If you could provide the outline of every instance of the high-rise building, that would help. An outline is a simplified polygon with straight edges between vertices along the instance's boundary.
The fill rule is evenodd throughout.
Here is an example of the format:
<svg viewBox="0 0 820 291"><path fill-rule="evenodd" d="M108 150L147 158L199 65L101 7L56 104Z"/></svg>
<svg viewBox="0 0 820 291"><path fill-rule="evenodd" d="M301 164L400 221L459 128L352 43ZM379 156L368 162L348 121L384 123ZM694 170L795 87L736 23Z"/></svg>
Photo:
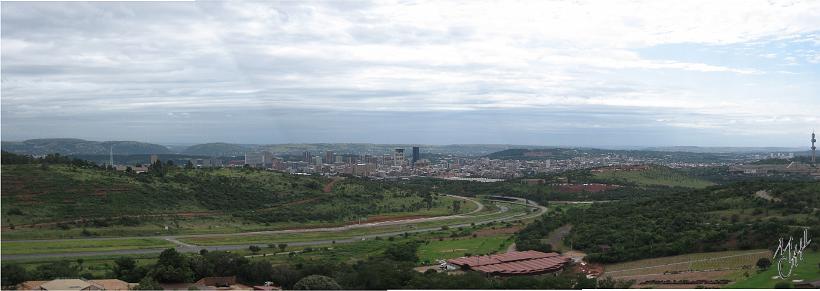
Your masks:
<svg viewBox="0 0 820 291"><path fill-rule="evenodd" d="M394 161L394 166L399 166L403 165L404 160L405 156L404 155L404 149L402 148L397 148L394 150L393 163Z"/></svg>
<svg viewBox="0 0 820 291"><path fill-rule="evenodd" d="M420 149L418 146L414 146L413 148L412 146L412 165L415 166L416 162L419 160L420 156Z"/></svg>
<svg viewBox="0 0 820 291"><path fill-rule="evenodd" d="M310 152L309 151L305 151L304 153L303 151L303 161L309 163L312 161L312 157Z"/></svg>
<svg viewBox="0 0 820 291"><path fill-rule="evenodd" d="M335 155L333 151L326 151L325 154L324 161L327 163L334 163L335 159Z"/></svg>
<svg viewBox="0 0 820 291"><path fill-rule="evenodd" d="M273 157L273 153L266 151L261 151L263 152L245 153L245 164L254 167L260 167L265 168L272 165Z"/></svg>
<svg viewBox="0 0 820 291"><path fill-rule="evenodd" d="M158 155L154 154L153 153L150 157L150 164L152 164L156 163L159 159L158 160Z"/></svg>

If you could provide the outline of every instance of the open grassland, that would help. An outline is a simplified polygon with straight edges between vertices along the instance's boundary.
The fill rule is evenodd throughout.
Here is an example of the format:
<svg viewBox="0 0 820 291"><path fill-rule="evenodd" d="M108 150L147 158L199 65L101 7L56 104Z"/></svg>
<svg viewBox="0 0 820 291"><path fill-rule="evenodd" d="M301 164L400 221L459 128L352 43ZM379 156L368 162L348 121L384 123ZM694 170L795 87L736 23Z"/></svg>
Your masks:
<svg viewBox="0 0 820 291"><path fill-rule="evenodd" d="M523 214L526 209L521 205L503 203L509 210L503 213L498 206L488 206L483 210L461 218L448 219L439 221L432 221L406 225L389 225L371 228L355 228L343 231L316 231L297 233L288 233L257 235L223 235L212 237L184 237L179 240L188 243L205 246L249 244L256 244L263 246L273 243L283 243L309 241L328 241L348 239L382 233L394 233L412 232L420 228L439 227L456 223L466 223L504 217L514 214ZM4 254L38 254L124 250L172 247L171 243L159 238L127 239L115 239L74 240L24 242L4 241L2 250ZM449 232L440 236L446 237L451 234ZM213 228L215 232L222 228ZM460 230L453 228L453 232Z"/></svg>
<svg viewBox="0 0 820 291"><path fill-rule="evenodd" d="M142 217L140 225L128 226L93 226L78 228L61 229L47 226L32 228L18 228L14 230L4 229L3 234L4 240L34 239L57 239L86 238L90 236L99 237L148 236L230 233L279 230L302 228L336 227L351 224L404 219L452 215L452 211L445 207L438 207L410 212L394 212L370 215L356 219L334 222L320 221L260 223L229 215L219 214L185 217L176 215L161 217ZM460 213L469 213L477 208L476 203L464 202ZM453 201L464 201L453 197L443 196L439 198L442 204L452 205Z"/></svg>
<svg viewBox="0 0 820 291"><path fill-rule="evenodd" d="M771 289L779 282L795 280L803 280L806 282L810 282L820 280L820 252L815 251L804 253L804 259L798 266L787 280L772 278L777 276L777 268L775 264L767 270L759 273L749 272L753 274L748 279L740 280L736 283L726 286L729 288L738 288L742 289L749 288L764 288Z"/></svg>
<svg viewBox="0 0 820 291"><path fill-rule="evenodd" d="M321 231L298 233L285 233L250 235L234 235L199 237L181 237L179 240L187 243L206 246L217 245L261 244L318 240L330 240L347 239L351 238L384 233L401 232L411 232L420 229L440 227L449 225L474 223L507 217L514 215L523 215L527 212L528 208L522 205L506 203L500 203L509 209L505 212L500 211L487 213L487 209L472 215L461 218L457 218L423 222L410 224L382 226L367 228L357 228L341 231Z"/></svg>
<svg viewBox="0 0 820 291"><path fill-rule="evenodd" d="M512 242L511 235L498 235L493 236L470 238L463 238L447 239L439 241L434 239L427 244L421 245L418 251L419 259L423 262L434 263L440 259L447 259L465 256L469 254L473 255L486 254L497 252L503 252Z"/></svg>
<svg viewBox="0 0 820 291"><path fill-rule="evenodd" d="M148 238L132 238L130 239L80 240L48 241L36 242L3 242L0 246L2 249L2 254L8 255L21 254L39 254L58 253L81 252L108 251L142 249L167 248L175 245L162 239Z"/></svg>
<svg viewBox="0 0 820 291"><path fill-rule="evenodd" d="M647 170L625 171L608 171L593 174L595 178L620 184L627 184L631 183L643 186L663 186L676 187L699 188L703 188L714 185L714 183L701 179L689 176L683 172L668 168L662 167L653 167Z"/></svg>
<svg viewBox="0 0 820 291"><path fill-rule="evenodd" d="M723 269L740 269L744 267L753 267L759 258L770 257L771 253L767 250L746 250L744 251L730 251L718 252L698 253L633 261L608 265L605 266L605 276L610 276L614 278L638 275L655 274L661 274L665 272L696 271Z"/></svg>

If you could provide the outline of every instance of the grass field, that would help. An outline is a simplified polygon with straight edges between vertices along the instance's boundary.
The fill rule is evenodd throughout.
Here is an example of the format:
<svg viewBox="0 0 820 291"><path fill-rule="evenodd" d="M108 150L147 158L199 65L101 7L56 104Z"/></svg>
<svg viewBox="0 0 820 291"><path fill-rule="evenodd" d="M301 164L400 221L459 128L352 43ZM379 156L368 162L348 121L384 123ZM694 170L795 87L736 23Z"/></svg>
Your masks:
<svg viewBox="0 0 820 291"><path fill-rule="evenodd" d="M820 257L820 252L804 252L804 261L801 262L795 270L793 274L788 279L788 281L797 279L801 279L808 282L820 280ZM778 282L787 281L782 279L774 279L773 277L777 275L777 267L774 265L766 271L754 274L747 279L737 282L726 287L731 288L773 288Z"/></svg>
<svg viewBox="0 0 820 291"><path fill-rule="evenodd" d="M136 238L134 239L79 240L73 240L50 242L46 241L42 242L3 242L0 246L2 253L7 255L20 254L39 254L56 253L79 252L105 251L143 249L164 248L173 247L174 244L161 239L147 238Z"/></svg>
<svg viewBox="0 0 820 291"><path fill-rule="evenodd" d="M409 231L422 228L432 228L446 225L461 224L465 224L509 216L516 213L524 213L527 209L523 205L504 203L509 208L508 212L491 212L483 211L468 217L425 222L413 224L384 226L368 228L359 228L335 232L315 232L274 234L231 236L201 237L183 237L178 240L188 243L205 246L212 245L251 244L261 244L315 240L326 240L343 239L372 234Z"/></svg>
<svg viewBox="0 0 820 291"><path fill-rule="evenodd" d="M703 188L714 185L714 183L689 176L682 172L667 168L659 167L654 167L647 170L633 171L610 171L593 174L595 177L615 183L624 182L634 183L643 186L663 186L676 187L699 188Z"/></svg>
<svg viewBox="0 0 820 291"><path fill-rule="evenodd" d="M494 252L503 252L513 242L510 235L500 235L496 236L492 236L472 238L462 238L451 240L449 239L441 241L434 240L427 244L420 246L418 254L421 262L435 262L439 259L447 259L465 256L465 254L470 254L474 255L481 254L488 254Z"/></svg>
<svg viewBox="0 0 820 291"><path fill-rule="evenodd" d="M605 266L605 275L613 278L638 275L655 274L663 273L667 271L686 271L691 270L698 271L720 269L728 269L741 268L745 266L753 267L759 258L764 257L770 257L771 253L767 250L747 250L743 251L728 251L720 252L698 253L675 256L656 258L633 261L608 265Z"/></svg>

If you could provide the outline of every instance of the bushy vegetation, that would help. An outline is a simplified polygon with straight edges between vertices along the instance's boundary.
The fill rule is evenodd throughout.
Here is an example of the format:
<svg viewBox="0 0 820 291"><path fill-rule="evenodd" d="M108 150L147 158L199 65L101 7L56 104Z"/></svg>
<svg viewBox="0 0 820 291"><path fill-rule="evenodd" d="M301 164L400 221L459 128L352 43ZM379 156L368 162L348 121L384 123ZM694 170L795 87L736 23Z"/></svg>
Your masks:
<svg viewBox="0 0 820 291"><path fill-rule="evenodd" d="M548 217L530 225L519 233L519 240L542 237L561 223L570 223L574 227L565 242L589 254L587 260L608 263L688 253L734 249L769 248L776 244L778 237L799 236L804 226L808 228L811 237L816 237L820 231L820 212L816 210L820 205L820 182L745 182L696 190L650 196L610 203L600 203L586 209L573 208L557 217ZM759 190L765 190L775 199L769 200L754 196Z"/></svg>
<svg viewBox="0 0 820 291"><path fill-rule="evenodd" d="M323 187L331 181L325 177L297 175L248 168L232 169L187 169L168 162L159 161L149 166L149 172L117 171L88 162L51 154L41 159L3 152L2 212L6 215L6 222L10 227L40 223L49 223L47 227L62 229L77 227L105 227L119 225L134 226L156 215L183 215L193 212L204 212L231 216L259 223L356 220L370 215L405 213L409 214L442 215L457 212L449 199L443 199L426 191L407 190L390 183L351 178L337 182L330 193L325 193Z"/></svg>

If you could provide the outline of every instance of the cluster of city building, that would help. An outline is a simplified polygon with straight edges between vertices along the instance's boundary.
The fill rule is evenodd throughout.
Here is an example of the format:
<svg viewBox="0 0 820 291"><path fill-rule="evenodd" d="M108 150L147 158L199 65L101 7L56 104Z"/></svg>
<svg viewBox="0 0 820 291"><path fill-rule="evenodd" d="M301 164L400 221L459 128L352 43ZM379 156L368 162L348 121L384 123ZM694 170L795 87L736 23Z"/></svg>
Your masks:
<svg viewBox="0 0 820 291"><path fill-rule="evenodd" d="M407 158L403 148L396 148L393 152L380 155L362 154L338 154L332 151L328 151L321 153L303 152L300 159L280 157L266 151L246 153L244 160L236 160L228 162L229 166L246 166L295 173L334 175L345 174L375 178L400 178L418 176L433 177L456 180L470 180L484 182L492 182L546 173L608 166L645 164L649 163L660 164L672 167L701 167L723 165L718 163L702 163L668 162L650 158L638 158L620 154L608 154L584 156L561 159L518 160L512 159L492 159L485 157L463 157L451 155L428 155L432 158L421 159L420 147L412 147L412 154Z"/></svg>
<svg viewBox="0 0 820 291"><path fill-rule="evenodd" d="M382 179L392 179L419 176L458 180L466 180L484 182L492 182L554 172L604 167L655 164L675 168L683 168L729 166L730 173L743 174L759 174L788 173L807 174L820 177L820 172L815 163L816 137L812 134L811 163L795 162L771 165L749 165L748 162L769 158L782 159L795 159L794 153L740 154L728 160L705 162L689 161L656 155L632 155L619 152L588 154L583 152L577 156L560 159L492 159L485 156L477 157L461 156L450 154L426 154L426 158L422 158L421 148L417 146L412 147L409 156L405 153L405 148L395 148L392 152L380 154L360 154L346 153L340 154L333 151L315 152L305 151L298 155L277 155L268 151L246 152L243 159L224 160L220 158L203 158L189 159L190 164L198 168L221 167L253 167L299 174L349 175ZM117 170L129 168L137 173L147 171L147 166L129 167L116 165ZM155 163L158 159L157 155L151 155L150 164ZM109 163L113 165L113 152Z"/></svg>

